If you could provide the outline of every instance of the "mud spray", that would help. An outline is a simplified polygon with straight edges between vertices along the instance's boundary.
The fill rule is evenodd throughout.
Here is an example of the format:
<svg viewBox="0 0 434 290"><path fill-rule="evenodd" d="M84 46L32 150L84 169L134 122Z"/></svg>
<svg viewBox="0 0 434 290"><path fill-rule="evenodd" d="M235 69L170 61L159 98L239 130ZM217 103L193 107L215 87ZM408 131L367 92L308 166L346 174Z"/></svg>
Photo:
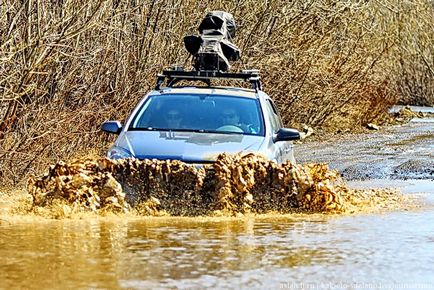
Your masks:
<svg viewBox="0 0 434 290"><path fill-rule="evenodd" d="M326 164L316 164L294 165L290 163L278 164L253 154L235 155L220 154L214 163L200 168L179 161L139 160L132 159L114 160L99 158L85 158L66 163L60 162L50 167L47 173L40 177L31 177L28 182L28 194L27 204L16 207L15 212L39 215L56 218L71 217L79 213L144 215L153 216L237 216L248 214L278 213L276 214L317 212L326 213L348 213L387 208L396 208L407 203L406 197L393 190L357 190L349 189L336 171L330 170Z"/></svg>

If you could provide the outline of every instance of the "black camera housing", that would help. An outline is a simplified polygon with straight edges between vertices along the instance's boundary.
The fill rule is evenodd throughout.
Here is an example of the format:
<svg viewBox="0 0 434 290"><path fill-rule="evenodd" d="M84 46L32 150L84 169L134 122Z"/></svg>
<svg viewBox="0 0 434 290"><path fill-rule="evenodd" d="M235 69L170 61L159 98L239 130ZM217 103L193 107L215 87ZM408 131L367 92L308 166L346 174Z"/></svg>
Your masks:
<svg viewBox="0 0 434 290"><path fill-rule="evenodd" d="M235 22L232 14L222 11L210 11L202 21L199 27L199 31L200 35L192 35L184 37L184 43L188 52L193 55L193 66L197 71L205 70L226 71L230 69L229 61L235 61L240 59L240 50L230 40L235 37Z"/></svg>

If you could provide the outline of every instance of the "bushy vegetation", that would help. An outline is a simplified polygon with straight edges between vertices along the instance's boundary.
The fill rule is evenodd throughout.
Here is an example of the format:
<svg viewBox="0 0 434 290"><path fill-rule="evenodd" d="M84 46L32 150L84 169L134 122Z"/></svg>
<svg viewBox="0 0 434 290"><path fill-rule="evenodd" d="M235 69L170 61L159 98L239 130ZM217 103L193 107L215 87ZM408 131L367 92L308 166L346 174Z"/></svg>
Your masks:
<svg viewBox="0 0 434 290"><path fill-rule="evenodd" d="M156 73L174 62L189 67L191 60L183 45L182 36L196 32L199 23L208 10L226 10L234 15L238 28L234 43L242 49L242 59L233 69L257 68L261 71L265 89L277 102L287 126L297 126L303 123L335 130L362 125L375 119L397 101L419 104L434 104L434 51L433 2L428 0L403 1L399 0L375 1L333 1L321 0L299 1L272 0L268 1L231 1L135 0L127 1L111 0L103 1L63 0L59 1L5 0L0 3L0 179L3 184L20 182L27 174L39 171L54 161L88 153L100 154L114 139L98 131L100 124L107 119L124 119L136 103L154 85Z"/></svg>

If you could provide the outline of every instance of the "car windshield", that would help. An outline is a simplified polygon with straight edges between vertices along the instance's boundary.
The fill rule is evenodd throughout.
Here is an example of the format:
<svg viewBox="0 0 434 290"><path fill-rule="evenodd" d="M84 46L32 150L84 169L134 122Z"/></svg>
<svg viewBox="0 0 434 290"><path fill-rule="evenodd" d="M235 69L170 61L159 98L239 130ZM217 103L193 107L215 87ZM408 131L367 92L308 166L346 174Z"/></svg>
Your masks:
<svg viewBox="0 0 434 290"><path fill-rule="evenodd" d="M155 130L188 131L238 134L259 135L263 136L264 132L262 114L260 110L258 99L241 97L214 95L188 94L164 94L149 97L134 117L130 125L129 130Z"/></svg>

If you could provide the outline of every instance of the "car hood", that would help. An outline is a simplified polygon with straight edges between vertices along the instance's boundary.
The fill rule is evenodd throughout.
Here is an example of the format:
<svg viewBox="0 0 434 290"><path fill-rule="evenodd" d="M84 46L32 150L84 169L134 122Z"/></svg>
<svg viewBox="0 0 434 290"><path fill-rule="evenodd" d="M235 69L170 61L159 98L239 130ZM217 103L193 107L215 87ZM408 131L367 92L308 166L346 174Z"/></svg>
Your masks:
<svg viewBox="0 0 434 290"><path fill-rule="evenodd" d="M241 151L246 152L258 152L264 140L264 137L258 136L235 134L202 133L190 132L157 131L128 131L120 137L116 145L124 148L130 151L136 158L143 159L149 159L153 158L160 159L174 159L189 162L211 162L215 160L218 154L225 152L233 154Z"/></svg>

